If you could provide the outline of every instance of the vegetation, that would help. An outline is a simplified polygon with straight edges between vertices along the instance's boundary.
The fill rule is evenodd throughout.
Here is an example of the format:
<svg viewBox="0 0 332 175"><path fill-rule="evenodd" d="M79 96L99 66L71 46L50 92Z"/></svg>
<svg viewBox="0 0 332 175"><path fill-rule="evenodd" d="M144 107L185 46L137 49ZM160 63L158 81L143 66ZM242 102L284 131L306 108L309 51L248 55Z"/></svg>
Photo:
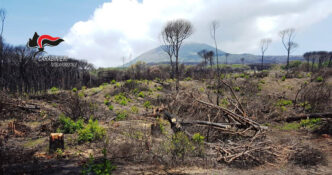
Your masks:
<svg viewBox="0 0 332 175"><path fill-rule="evenodd" d="M68 133L70 134L74 133L79 130L83 128L84 126L84 121L81 119L76 122L71 119L72 118L66 117L66 116L62 114L59 119L60 120L61 128L60 126L60 131L64 133Z"/></svg>
<svg viewBox="0 0 332 175"><path fill-rule="evenodd" d="M84 128L79 130L78 133L78 141L81 142L85 142L89 141L90 142L95 140L99 140L103 138L104 137L106 133L105 129L98 124L98 120L93 121L93 119L89 119L88 124L84 126Z"/></svg>
<svg viewBox="0 0 332 175"><path fill-rule="evenodd" d="M118 121L126 119L128 116L128 112L126 110L123 110L115 112L117 113L116 120Z"/></svg>
<svg viewBox="0 0 332 175"><path fill-rule="evenodd" d="M112 165L110 161L107 158L106 150L105 149L102 151L103 155L103 161L99 163L97 163L92 155L90 153L90 157L87 163L84 165L83 166L82 174L85 175L95 174L96 175L108 175L112 174L112 170L113 172L116 168L116 166Z"/></svg>

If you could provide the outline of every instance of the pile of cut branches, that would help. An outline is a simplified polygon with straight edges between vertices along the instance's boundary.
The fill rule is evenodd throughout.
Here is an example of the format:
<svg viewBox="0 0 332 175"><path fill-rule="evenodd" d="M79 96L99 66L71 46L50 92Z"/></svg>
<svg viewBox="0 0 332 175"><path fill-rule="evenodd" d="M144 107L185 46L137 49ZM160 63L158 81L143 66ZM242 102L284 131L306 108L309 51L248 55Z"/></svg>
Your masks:
<svg viewBox="0 0 332 175"><path fill-rule="evenodd" d="M285 154L283 154L283 150L288 148L281 148L272 144L272 143L268 141L260 140L261 141L249 142L245 143L241 142L237 143L232 142L228 143L221 143L213 148L218 154L217 162L222 162L235 167L240 168L248 168L257 166L265 164L269 164L271 165L278 160L282 160L286 158Z"/></svg>
<svg viewBox="0 0 332 175"><path fill-rule="evenodd" d="M164 110L164 116L173 126L177 126L176 130L185 130L189 133L199 132L207 138L211 138L210 141L215 141L221 138L223 134L240 135L246 137L254 137L263 131L267 129L267 127L261 125L245 116L245 113L238 107L232 110L204 101L199 92L194 92L181 92L173 96L169 96L172 98L171 102L166 105L168 105Z"/></svg>

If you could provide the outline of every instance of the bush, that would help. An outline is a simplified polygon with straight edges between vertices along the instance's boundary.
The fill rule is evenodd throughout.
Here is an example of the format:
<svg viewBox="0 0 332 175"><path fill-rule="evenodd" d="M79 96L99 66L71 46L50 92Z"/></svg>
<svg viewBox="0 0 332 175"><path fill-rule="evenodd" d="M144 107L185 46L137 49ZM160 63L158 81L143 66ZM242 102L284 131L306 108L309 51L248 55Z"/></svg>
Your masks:
<svg viewBox="0 0 332 175"><path fill-rule="evenodd" d="M95 162L94 158L90 153L90 157L88 162L84 165L83 164L82 174L85 175L89 175L93 174L100 175L109 175L113 172L112 171L116 169L116 166L112 165L110 161L107 158L106 151L105 149L102 151L103 155L103 162L99 163Z"/></svg>
<svg viewBox="0 0 332 175"><path fill-rule="evenodd" d="M144 102L143 106L148 109L149 108L151 108L151 104L150 101L145 101L147 102Z"/></svg>
<svg viewBox="0 0 332 175"><path fill-rule="evenodd" d="M84 126L84 121L81 119L76 122L62 114L61 116L60 114L60 122L61 126L60 131L64 133L68 133L70 134L74 133L78 130L82 129Z"/></svg>
<svg viewBox="0 0 332 175"><path fill-rule="evenodd" d="M290 61L289 66L289 68L299 68L301 66L302 62L298 60L294 61Z"/></svg>
<svg viewBox="0 0 332 175"><path fill-rule="evenodd" d="M240 92L240 88L238 87L234 87L234 90L238 92L239 90Z"/></svg>
<svg viewBox="0 0 332 175"><path fill-rule="evenodd" d="M199 134L201 133L195 133L192 137L194 142L200 144L202 144L204 141L205 137L201 135Z"/></svg>
<svg viewBox="0 0 332 175"><path fill-rule="evenodd" d="M288 100L282 99L278 101L276 105L281 107L282 106L286 106L291 105L294 103L290 100Z"/></svg>
<svg viewBox="0 0 332 175"><path fill-rule="evenodd" d="M56 93L60 90L56 87L53 87L50 89L51 93Z"/></svg>
<svg viewBox="0 0 332 175"><path fill-rule="evenodd" d="M105 105L109 105L110 103L108 99L105 99L104 102Z"/></svg>
<svg viewBox="0 0 332 175"><path fill-rule="evenodd" d="M204 141L205 137L201 135L199 134L201 133L195 133L192 137L193 141L195 145L195 151L196 151L198 156L203 156L204 154Z"/></svg>
<svg viewBox="0 0 332 175"><path fill-rule="evenodd" d="M85 142L89 141L90 142L95 140L99 140L103 138L104 137L106 132L105 129L100 126L99 127L98 120L93 121L92 119L89 119L89 121L87 125L82 129L81 128L78 132L78 141L81 142Z"/></svg>
<svg viewBox="0 0 332 175"><path fill-rule="evenodd" d="M123 93L119 93L119 94L114 96L114 98L115 102L116 102L124 106L128 105L126 104L131 100L129 99L126 97L125 97Z"/></svg>
<svg viewBox="0 0 332 175"><path fill-rule="evenodd" d="M139 91L138 97L144 98L145 96L145 94L141 91L140 93Z"/></svg>
<svg viewBox="0 0 332 175"><path fill-rule="evenodd" d="M320 76L319 75L316 79L317 82L322 82L323 80L324 79Z"/></svg>
<svg viewBox="0 0 332 175"><path fill-rule="evenodd" d="M309 119L301 120L300 125L302 127L308 128L310 129L314 129L318 128L318 127L321 123L321 119L319 118L311 118L313 119Z"/></svg>
<svg viewBox="0 0 332 175"><path fill-rule="evenodd" d="M168 124L169 124L167 120L165 120L162 118L158 118L157 121L157 123L162 134L167 134L167 132L165 128Z"/></svg>
<svg viewBox="0 0 332 175"><path fill-rule="evenodd" d="M72 90L73 92L77 92L77 88L73 88Z"/></svg>
<svg viewBox="0 0 332 175"><path fill-rule="evenodd" d="M116 83L116 80L113 80L109 83L114 84Z"/></svg>
<svg viewBox="0 0 332 175"><path fill-rule="evenodd" d="M131 108L131 112L137 114L139 111L137 107L136 106L132 106Z"/></svg>
<svg viewBox="0 0 332 175"><path fill-rule="evenodd" d="M172 137L170 148L170 149L173 159L181 158L183 161L185 157L186 156L191 153L194 149L193 145L192 144L186 134L182 132L176 132Z"/></svg>
<svg viewBox="0 0 332 175"><path fill-rule="evenodd" d="M285 81L286 80L286 76L282 76L282 81Z"/></svg>
<svg viewBox="0 0 332 175"><path fill-rule="evenodd" d="M126 110L122 110L117 112L116 120L118 121L126 119L128 115L128 112Z"/></svg>
<svg viewBox="0 0 332 175"><path fill-rule="evenodd" d="M108 106L109 110L113 111L112 110L114 109L113 105L110 105Z"/></svg>
<svg viewBox="0 0 332 175"><path fill-rule="evenodd" d="M159 91L161 91L163 88L164 87L158 86L156 89Z"/></svg>
<svg viewBox="0 0 332 175"><path fill-rule="evenodd" d="M183 80L187 81L191 81L193 79L190 77L188 77Z"/></svg>

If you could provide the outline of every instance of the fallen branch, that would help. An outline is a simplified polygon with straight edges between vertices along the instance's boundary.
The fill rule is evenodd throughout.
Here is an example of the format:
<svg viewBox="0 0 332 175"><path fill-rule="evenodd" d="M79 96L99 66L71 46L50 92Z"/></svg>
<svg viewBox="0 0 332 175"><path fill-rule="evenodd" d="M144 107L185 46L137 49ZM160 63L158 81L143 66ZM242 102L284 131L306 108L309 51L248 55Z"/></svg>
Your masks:
<svg viewBox="0 0 332 175"><path fill-rule="evenodd" d="M297 121L310 118L332 118L332 113L315 113L311 114L305 114L289 117L288 117L284 119L278 119L274 121L281 122L279 121L284 121L288 122Z"/></svg>
<svg viewBox="0 0 332 175"><path fill-rule="evenodd" d="M251 125L257 130L265 130L269 128L265 126L262 126L256 122L252 120L237 114L233 112L226 108L224 108L220 106L215 105L211 103L205 102L201 100L196 99L196 101L212 107L217 108L222 110L230 116L240 123L244 125Z"/></svg>

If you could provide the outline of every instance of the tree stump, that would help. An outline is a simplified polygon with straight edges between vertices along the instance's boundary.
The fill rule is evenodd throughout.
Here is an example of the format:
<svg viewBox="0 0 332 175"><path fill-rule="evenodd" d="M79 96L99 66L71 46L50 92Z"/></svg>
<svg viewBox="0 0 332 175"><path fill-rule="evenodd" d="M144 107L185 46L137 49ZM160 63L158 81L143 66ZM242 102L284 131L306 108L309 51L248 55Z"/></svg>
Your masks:
<svg viewBox="0 0 332 175"><path fill-rule="evenodd" d="M51 133L50 135L49 148L49 152L52 153L53 153L58 149L64 150L64 134L62 133Z"/></svg>

